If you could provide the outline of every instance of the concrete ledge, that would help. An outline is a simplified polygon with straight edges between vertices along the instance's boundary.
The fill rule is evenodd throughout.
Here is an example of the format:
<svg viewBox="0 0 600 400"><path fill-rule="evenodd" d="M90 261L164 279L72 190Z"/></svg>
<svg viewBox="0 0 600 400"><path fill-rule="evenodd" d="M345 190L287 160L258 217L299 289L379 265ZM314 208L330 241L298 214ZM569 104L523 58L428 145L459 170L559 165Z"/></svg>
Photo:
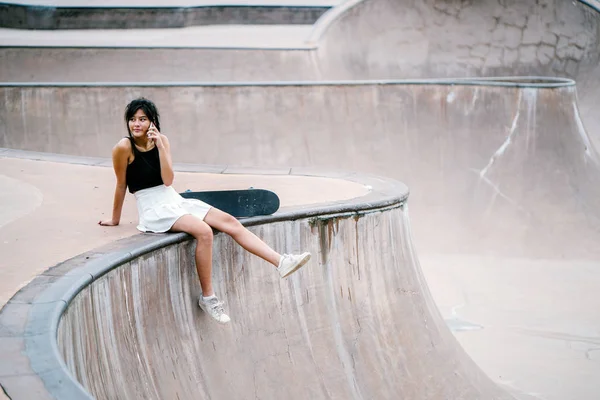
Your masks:
<svg viewBox="0 0 600 400"><path fill-rule="evenodd" d="M61 29L143 29L180 28L193 26L242 24L263 25L309 25L315 23L330 7L326 6L226 5L205 5L184 7L76 7L36 6L4 3L0 5L0 27L18 29L52 30Z"/></svg>
<svg viewBox="0 0 600 400"><path fill-rule="evenodd" d="M0 82L0 88L123 88L134 87L159 88L180 87L191 88L195 87L218 88L284 87L353 86L433 85L450 86L458 85L467 86L513 87L526 88L553 88L571 86L575 86L575 80L568 78L545 76L502 76L498 77L465 77L418 79L389 79L355 80L298 81L246 82L143 82L15 82Z"/></svg>
<svg viewBox="0 0 600 400"><path fill-rule="evenodd" d="M50 268L17 293L0 312L0 384L12 399L49 398L93 398L69 373L57 347L57 331L61 317L72 300L86 287L113 269L131 261L171 245L184 242L190 239L187 234L140 234L80 255ZM408 196L408 188L397 181L350 173L344 178L373 187L371 193L364 197L349 201L289 210L272 216L252 218L242 221L247 226L270 224L280 221L292 221L314 217L327 219L342 215L362 215L404 205ZM316 176L314 171L298 170L300 176ZM20 152L8 151L12 156L25 156ZM87 160L94 165L101 164L100 160ZM339 172L325 175L340 176ZM71 162L77 162L75 157Z"/></svg>

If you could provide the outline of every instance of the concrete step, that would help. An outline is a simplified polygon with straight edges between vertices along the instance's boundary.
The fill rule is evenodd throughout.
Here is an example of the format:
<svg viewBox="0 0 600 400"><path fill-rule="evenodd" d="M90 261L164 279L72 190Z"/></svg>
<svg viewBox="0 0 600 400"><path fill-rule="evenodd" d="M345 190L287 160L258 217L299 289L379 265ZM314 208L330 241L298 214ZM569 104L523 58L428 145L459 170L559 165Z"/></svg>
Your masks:
<svg viewBox="0 0 600 400"><path fill-rule="evenodd" d="M190 82L265 81L315 79L314 69L306 67L311 63L311 46L306 41L312 31L312 25L235 26L211 26L176 29L138 30L50 31L29 31L10 29L0 29L0 82Z"/></svg>
<svg viewBox="0 0 600 400"><path fill-rule="evenodd" d="M265 48L269 49L280 48L308 48L306 42L312 30L312 25L216 25L181 28L177 29L129 29L125 31L116 29L110 30L69 30L43 31L0 28L0 47L55 47L116 48Z"/></svg>
<svg viewBox="0 0 600 400"><path fill-rule="evenodd" d="M281 81L318 80L317 70L311 66L314 51L308 50L246 49L176 48L67 48L53 47L37 48L0 48L0 82L78 82L85 83L114 82L200 82Z"/></svg>

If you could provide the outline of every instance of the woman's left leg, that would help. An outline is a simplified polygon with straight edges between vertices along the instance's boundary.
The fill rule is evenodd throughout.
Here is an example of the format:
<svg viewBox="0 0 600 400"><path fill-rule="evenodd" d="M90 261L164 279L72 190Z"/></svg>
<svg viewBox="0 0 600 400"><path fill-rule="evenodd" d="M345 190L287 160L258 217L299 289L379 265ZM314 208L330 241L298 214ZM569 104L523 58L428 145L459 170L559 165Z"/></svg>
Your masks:
<svg viewBox="0 0 600 400"><path fill-rule="evenodd" d="M277 267L281 259L281 255L275 251L245 227L234 217L220 210L213 207L209 211L203 220L210 226L229 235L239 244L245 249L251 253L261 258Z"/></svg>

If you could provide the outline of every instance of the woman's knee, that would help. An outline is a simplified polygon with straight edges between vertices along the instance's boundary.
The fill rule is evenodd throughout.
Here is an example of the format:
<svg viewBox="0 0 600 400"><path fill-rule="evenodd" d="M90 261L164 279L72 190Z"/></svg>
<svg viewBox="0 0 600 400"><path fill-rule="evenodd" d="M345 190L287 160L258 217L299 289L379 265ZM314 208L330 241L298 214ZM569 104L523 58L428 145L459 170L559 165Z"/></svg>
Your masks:
<svg viewBox="0 0 600 400"><path fill-rule="evenodd" d="M195 239L196 239L198 243L208 244L212 244L213 240L213 232L211 227L203 221L199 221L197 225L196 223L192 232L190 232Z"/></svg>
<svg viewBox="0 0 600 400"><path fill-rule="evenodd" d="M243 225L234 217L231 215L227 214L224 218L224 222L223 226L224 228L224 232L230 235L231 236L235 236L245 229Z"/></svg>
<svg viewBox="0 0 600 400"><path fill-rule="evenodd" d="M227 234L235 238L237 235L245 230L244 226L233 216L215 208L211 208L205 218L205 222L219 231Z"/></svg>

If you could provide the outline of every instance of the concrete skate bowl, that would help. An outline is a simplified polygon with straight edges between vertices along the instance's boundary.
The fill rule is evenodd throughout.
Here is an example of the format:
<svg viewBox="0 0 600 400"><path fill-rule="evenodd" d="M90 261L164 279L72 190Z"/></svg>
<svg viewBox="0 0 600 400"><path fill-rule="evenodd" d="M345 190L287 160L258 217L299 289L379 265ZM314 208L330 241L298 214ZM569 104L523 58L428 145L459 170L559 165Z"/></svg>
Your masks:
<svg viewBox="0 0 600 400"><path fill-rule="evenodd" d="M141 93L157 101L174 142L175 156L179 161L270 166L299 165L363 171L399 179L411 187L411 217L418 253L438 305L462 345L488 375L523 398L554 399L592 399L598 392L598 296L598 155L592 142L599 123L592 109L596 105L598 56L597 13L583 3L537 2L533 10L511 1L489 23L478 22L483 15L494 15L495 5L491 1L463 7L426 2L431 17L403 21L438 21L421 32L437 29L438 44L430 37L419 42L412 33L414 48L396 38L408 32L385 33L390 24L382 15L396 15L388 2L359 2L325 31L309 63L296 69L317 79L390 79L376 82L342 82L327 84L149 84L127 85L97 84L5 85L7 132L23 132L22 137L6 135L7 147L104 157L123 128L119 121L124 103ZM427 78L434 76L481 76L502 75L568 76L578 82L560 79L434 80L390 81L398 77ZM554 29L585 31L550 35L536 43L518 15L536 15L548 9L552 19L539 25L538 34ZM113 115L102 130L94 121L81 119L89 109L99 109L99 115ZM70 139L88 125L94 146L86 147ZM453 42L454 38L485 39L487 30L492 37L488 47ZM375 34L381 28L380 46L360 46ZM406 2L404 10L416 9L425 16L422 7ZM205 126L202 132L189 135L189 126ZM354 25L358 33L355 37L347 27ZM493 62L498 47L501 62ZM376 32L356 28L364 25Z"/></svg>
<svg viewBox="0 0 600 400"><path fill-rule="evenodd" d="M10 398L108 399L285 398L397 398L510 399L490 381L462 351L440 317L426 286L413 249L406 205L408 189L401 183L379 178L356 175L346 178L373 187L365 198L245 221L254 233L279 247L310 250L315 256L310 268L306 267L287 280L282 280L255 257L240 249L227 236L217 235L214 246L215 288L227 303L233 322L222 327L200 312L195 299L199 289L193 266L194 243L184 235L139 235L81 255L47 271L18 293L2 311L2 345L14 349L10 359L1 358L2 371L17 367L19 373L0 377L0 381Z"/></svg>
<svg viewBox="0 0 600 400"><path fill-rule="evenodd" d="M412 188L413 210L419 213L419 222L433 218L431 230L425 236L429 246L439 251L469 252L477 248L498 255L509 249L516 256L571 255L581 258L598 254L598 249L565 245L573 235L556 235L547 229L530 229L527 221L545 226L553 216L575 231L581 231L581 243L591 243L596 205L596 150L588 138L578 111L575 83L567 78L519 78L430 80L329 83L198 85L74 85L34 85L4 86L2 94L9 104L3 116L8 132L25 132L19 136L8 136L4 147L91 157L102 157L122 135L121 108L131 98L143 94L155 100L165 116L164 131L178 132L172 136L174 158L183 162L222 165L258 165L275 168L291 164L374 173L405 181ZM93 109L100 115L112 116L101 127L84 118ZM482 234L495 224L502 240ZM463 229L469 240L443 233ZM202 130L187 135L190 126L203 126ZM585 206L586 213L573 211ZM81 124L91 127L82 132Z"/></svg>
<svg viewBox="0 0 600 400"><path fill-rule="evenodd" d="M112 47L50 46L36 45L17 47L6 44L0 46L0 60L7 68L0 68L0 81L17 83L22 82L87 82L91 83L106 82L247 82L391 79L416 79L505 76L546 76L572 78L578 83L579 109L591 140L597 143L600 114L595 110L600 102L600 67L598 2L594 0L577 1L545 0L530 2L485 0L472 2L393 0L354 0L342 3L324 14L316 23L312 34L304 47L284 49L146 48L138 49Z"/></svg>
<svg viewBox="0 0 600 400"><path fill-rule="evenodd" d="M312 40L318 44L316 64L321 79L400 79L508 76L547 76L572 78L578 82L580 112L595 142L600 121L597 105L600 100L600 25L599 2L594 0L574 1L546 0L533 2L488 0L473 2L393 0L370 0L345 3L345 7L332 10L318 22Z"/></svg>
<svg viewBox="0 0 600 400"><path fill-rule="evenodd" d="M406 181L411 189L411 216L419 258L440 309L462 345L489 376L521 398L563 398L576 392L576 398L593 398L597 390L594 377L598 300L595 295L598 282L598 154L587 137L577 110L575 82L567 79L515 78L499 79L304 84L164 86L160 85L80 87L71 85L4 87L4 98L13 98L12 116L26 115L35 109L42 116L52 115L57 124L44 125L52 142L42 143L47 151L96 156L97 147L109 149L123 127L118 121L122 110L116 106L141 93L155 100L162 112L165 130L179 133L170 136L175 160L231 165L244 158L246 164L277 168L286 165L365 171ZM333 335L334 342L318 346L318 353L336 350L337 369L342 368L350 397L364 398L370 393L417 393L414 398L446 398L444 394L415 392L413 387L376 390L367 382L389 380L346 369L358 360L353 337L366 325L357 321L354 331L343 331L343 347L339 348L339 330L322 327L322 318L333 318L331 311L311 309L304 317L319 319L313 329ZM81 326L71 321L77 327L61 333L64 352L72 371L91 392L96 384L90 376L105 376L109 372L88 373L80 357L85 341L76 334ZM408 253L392 246L399 238L390 233L387 239L375 237L367 243L340 237L339 246L352 244L349 252L383 252L386 257L406 257ZM90 108L114 123L99 131L80 131L81 119ZM271 374L282 360L265 368L257 384L266 399L275 393L278 377ZM396 332L377 326L389 335L408 338L413 329L400 308L385 321L402 320ZM392 367L385 355L399 350L378 336L379 354L387 372L410 367L414 361ZM169 386L158 379L168 375L145 366L139 387ZM85 333L119 331L119 325L106 316L85 329ZM87 294L74 301L73 315L86 306L88 317L98 306ZM127 301L143 297L145 283L119 283L128 290ZM134 355L162 369L155 353L159 346ZM227 299L236 314L254 313L236 297ZM413 292L395 284L391 288L369 287L368 293ZM266 349L298 366L297 353L289 357L286 350ZM463 373L460 365L454 371L471 385L474 372ZM141 326L136 328L141 347L149 343ZM314 240L318 243L337 232L334 226ZM310 345L317 339L305 333L299 346ZM228 272L222 284L234 286L235 274ZM267 289L258 286L243 292L250 297ZM240 375L222 365L222 378ZM186 127L202 125L205 129L190 136ZM200 349L215 332L205 335L200 331ZM404 358L413 344L398 344ZM84 142L68 140L75 135L90 134ZM348 295L335 279L335 295ZM335 390L326 382L316 396ZM375 235L379 228L365 227L361 234ZM386 259L360 265L384 265L394 261ZM165 298L178 291L156 288ZM192 380L196 383L204 371L199 365ZM212 349L211 357L220 357L221 344ZM351 294L354 301L365 301L370 296ZM309 369L323 364L314 360L302 367ZM348 254L345 270L356 264ZM240 265L238 259L215 264ZM435 319L420 319L428 328ZM300 340L300 331L291 336L287 340ZM323 259L316 270L328 270ZM103 355L102 365L114 365ZM435 353L440 347L436 344L427 351ZM265 325L272 321L244 321ZM256 362L263 354L248 356ZM151 338L163 333L152 329ZM134 318L132 313L114 318ZM106 341L118 340L107 333ZM487 389L476 386L474 394ZM117 342L104 342L107 349ZM310 281L319 288L324 282ZM104 132L116 132L109 139ZM193 332L190 324L183 332Z"/></svg>

